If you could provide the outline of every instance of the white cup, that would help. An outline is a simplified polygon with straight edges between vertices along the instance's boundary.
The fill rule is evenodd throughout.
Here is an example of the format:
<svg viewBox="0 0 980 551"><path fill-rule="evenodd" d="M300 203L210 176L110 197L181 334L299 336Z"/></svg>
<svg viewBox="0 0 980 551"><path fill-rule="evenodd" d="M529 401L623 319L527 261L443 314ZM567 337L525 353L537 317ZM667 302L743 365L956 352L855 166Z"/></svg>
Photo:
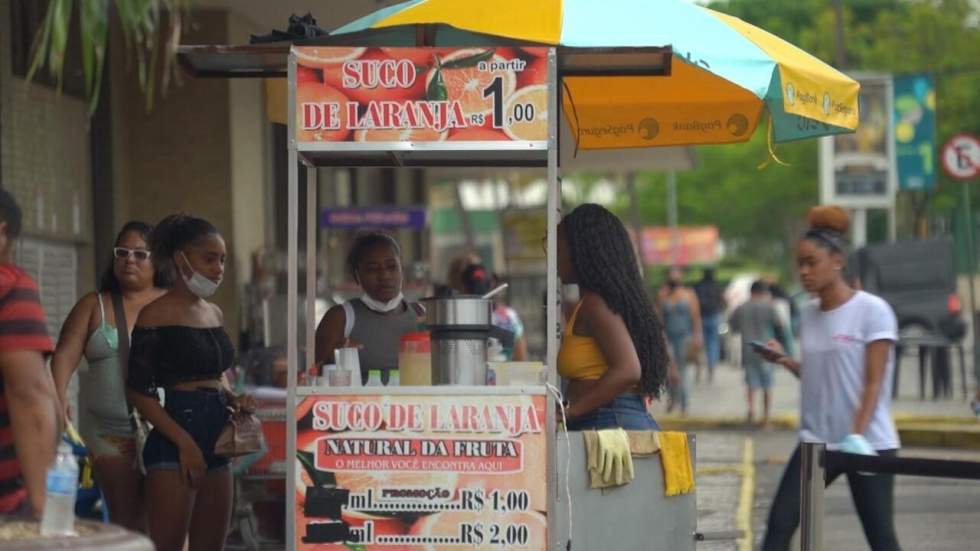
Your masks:
<svg viewBox="0 0 980 551"><path fill-rule="evenodd" d="M350 386L358 387L361 386L361 373L359 361L359 350L354 347L343 348L335 349L335 363L338 369L351 372L351 381Z"/></svg>

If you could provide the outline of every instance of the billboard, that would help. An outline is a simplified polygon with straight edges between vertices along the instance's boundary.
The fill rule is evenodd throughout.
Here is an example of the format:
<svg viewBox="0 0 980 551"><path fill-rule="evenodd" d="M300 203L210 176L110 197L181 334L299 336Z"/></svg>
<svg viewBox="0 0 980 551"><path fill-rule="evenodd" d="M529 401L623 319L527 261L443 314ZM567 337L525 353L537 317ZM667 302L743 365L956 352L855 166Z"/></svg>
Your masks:
<svg viewBox="0 0 980 551"><path fill-rule="evenodd" d="M548 122L547 47L412 48L326 47L302 46L291 49L296 60L296 139L299 144L331 142L516 142L547 140Z"/></svg>
<svg viewBox="0 0 980 551"><path fill-rule="evenodd" d="M894 110L895 128L894 135L897 166L897 177L899 189L906 190L928 191L934 188L936 181L936 98L935 85L931 75L919 74L898 77L894 78Z"/></svg>

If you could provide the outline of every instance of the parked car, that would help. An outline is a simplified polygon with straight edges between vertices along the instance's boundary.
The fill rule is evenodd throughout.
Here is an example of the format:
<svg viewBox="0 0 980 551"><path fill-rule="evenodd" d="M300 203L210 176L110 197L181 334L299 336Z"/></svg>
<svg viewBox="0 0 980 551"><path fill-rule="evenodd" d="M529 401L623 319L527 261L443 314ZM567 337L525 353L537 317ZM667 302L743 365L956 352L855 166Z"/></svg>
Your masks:
<svg viewBox="0 0 980 551"><path fill-rule="evenodd" d="M894 309L901 334L941 335L956 342L965 335L966 326L961 317L960 301L957 295L956 270L953 242L948 239L933 240L912 240L866 246L852 253L848 263L848 276L857 278L862 289L884 298Z"/></svg>

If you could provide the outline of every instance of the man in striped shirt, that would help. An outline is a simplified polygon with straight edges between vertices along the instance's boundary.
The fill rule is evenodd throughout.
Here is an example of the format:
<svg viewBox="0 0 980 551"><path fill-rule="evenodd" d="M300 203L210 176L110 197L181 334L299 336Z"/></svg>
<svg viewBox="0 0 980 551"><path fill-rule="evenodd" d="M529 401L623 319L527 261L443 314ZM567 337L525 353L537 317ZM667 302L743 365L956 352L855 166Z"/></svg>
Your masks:
<svg viewBox="0 0 980 551"><path fill-rule="evenodd" d="M53 459L59 432L58 402L51 374L45 360L54 347L48 334L36 284L28 274L12 263L14 246L21 229L21 211L13 197L0 188L0 514L20 512L27 505L36 517L44 510L46 471Z"/></svg>

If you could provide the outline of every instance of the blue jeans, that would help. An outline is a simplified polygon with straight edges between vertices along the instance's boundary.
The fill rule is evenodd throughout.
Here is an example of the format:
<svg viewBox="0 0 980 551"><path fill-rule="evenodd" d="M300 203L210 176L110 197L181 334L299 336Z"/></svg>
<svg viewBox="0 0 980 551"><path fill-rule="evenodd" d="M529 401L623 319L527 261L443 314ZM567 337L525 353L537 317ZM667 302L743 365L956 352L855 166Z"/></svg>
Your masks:
<svg viewBox="0 0 980 551"><path fill-rule="evenodd" d="M703 316L702 321L703 339L709 374L710 378L713 374L716 366L720 358L720 342L719 327L721 323L721 313L716 313Z"/></svg>
<svg viewBox="0 0 980 551"><path fill-rule="evenodd" d="M228 457L217 456L214 452L215 445L230 416L227 406L227 399L224 392L209 387L190 391L166 390L165 410L191 437L200 449L205 461L208 472L228 467L229 461ZM153 429L147 438L143 452L143 460L147 470L160 469L179 470L180 464L178 447L157 429Z"/></svg>
<svg viewBox="0 0 980 551"><path fill-rule="evenodd" d="M568 420L567 425L568 430L578 431L620 427L627 430L660 430L658 425L647 410L643 398L637 394L621 394L609 402L590 412L578 417Z"/></svg>
<svg viewBox="0 0 980 551"><path fill-rule="evenodd" d="M669 395L673 404L679 406L682 412L686 413L688 406L688 373L687 352L689 339L691 335L687 334L673 335L667 334L668 342L671 347L674 362L676 363L680 381L675 385L671 385L669 389Z"/></svg>

